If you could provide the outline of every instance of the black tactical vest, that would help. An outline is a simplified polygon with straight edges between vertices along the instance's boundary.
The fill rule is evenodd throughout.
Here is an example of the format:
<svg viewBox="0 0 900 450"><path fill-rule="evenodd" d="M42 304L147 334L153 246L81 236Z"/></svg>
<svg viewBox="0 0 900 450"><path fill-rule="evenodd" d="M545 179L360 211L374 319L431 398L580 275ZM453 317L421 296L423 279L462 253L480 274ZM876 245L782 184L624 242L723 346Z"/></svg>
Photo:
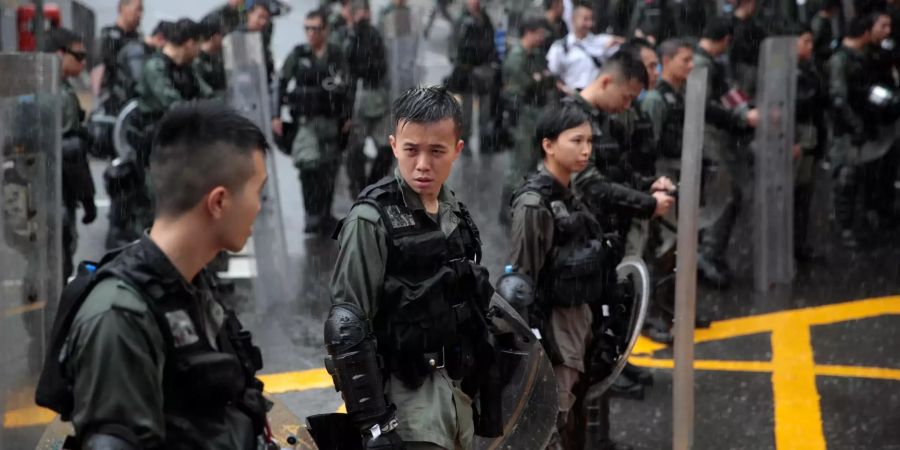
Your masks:
<svg viewBox="0 0 900 450"><path fill-rule="evenodd" d="M683 139L683 131L685 116L685 100L682 94L678 92L670 85L664 81L660 81L657 86L656 89L661 95L666 105L666 119L662 126L660 137L660 151L663 156L671 158L680 158Z"/></svg>
<svg viewBox="0 0 900 450"><path fill-rule="evenodd" d="M297 65L295 72L295 88L288 96L292 114L296 117L330 116L343 114L346 87L342 83L341 77L347 75L341 73L343 65L340 47L329 42L323 59L318 59L309 44L301 44L293 50Z"/></svg>
<svg viewBox="0 0 900 450"><path fill-rule="evenodd" d="M604 290L606 260L601 226L584 205L550 175L542 171L530 175L524 184L514 193L513 199L527 192L534 192L540 195L544 207L552 213L554 220L554 230L552 247L549 256L538 277L538 303L547 306L557 306L568 307L588 303L598 302L602 297Z"/></svg>
<svg viewBox="0 0 900 450"><path fill-rule="evenodd" d="M137 242L122 249L112 258L106 257L94 274L85 272L83 262L79 268L79 276L71 283L77 292L66 289L63 294L51 341L51 352L68 337L72 322L81 305L94 286L105 278L114 277L127 283L138 291L154 316L164 340L166 357L163 375L164 415L185 418L218 414L225 405L233 405L248 415L253 422L257 435L264 431L266 406L262 393L263 386L254 374L263 367L260 350L252 345L250 333L244 330L232 311L225 309L226 318L215 340L217 350L211 343L204 328L204 312L200 310L200 296L207 296L206 301L212 302L212 281L206 271L197 275L204 280L199 287L189 290L180 277L160 276L159 268L171 264L146 236ZM67 371L45 368L38 390L38 403L51 407L66 417L71 413L71 383L65 391L56 386L59 381L56 374ZM167 442L191 442L197 436L180 436L178 427L167 419ZM79 277L89 278L80 282ZM47 388L42 394L42 385Z"/></svg>
<svg viewBox="0 0 900 450"><path fill-rule="evenodd" d="M374 322L379 352L385 360L387 369L411 387L418 387L433 368L445 365L453 379L463 379L475 366L474 347L485 341L487 334L483 321L492 293L487 270L480 265L481 244L478 230L462 203L454 218L459 224L450 236L445 236L438 223L431 219L424 210L412 210L405 205L399 183L392 175L361 191L357 204L369 204L378 210L387 232L388 248L387 265L381 295L382 301Z"/></svg>

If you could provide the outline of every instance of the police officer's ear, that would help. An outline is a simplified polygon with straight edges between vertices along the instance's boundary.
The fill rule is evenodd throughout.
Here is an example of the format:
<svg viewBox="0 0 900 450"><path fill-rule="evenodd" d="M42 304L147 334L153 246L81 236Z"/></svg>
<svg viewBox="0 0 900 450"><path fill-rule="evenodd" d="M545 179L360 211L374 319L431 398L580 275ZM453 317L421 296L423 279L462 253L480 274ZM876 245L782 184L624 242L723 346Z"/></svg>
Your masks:
<svg viewBox="0 0 900 450"><path fill-rule="evenodd" d="M217 186L205 196L203 202L206 210L214 219L220 219L225 216L225 212L231 200L229 190L223 186Z"/></svg>
<svg viewBox="0 0 900 450"><path fill-rule="evenodd" d="M393 134L389 135L389 143L392 149L395 158L399 159L399 151L397 148L397 142L395 137Z"/></svg>
<svg viewBox="0 0 900 450"><path fill-rule="evenodd" d="M548 138L543 138L541 142L542 157L550 156L555 150L553 144L555 142Z"/></svg>
<svg viewBox="0 0 900 450"><path fill-rule="evenodd" d="M458 157L461 153L465 145L465 144L464 140L460 138L457 142L455 148L454 157Z"/></svg>

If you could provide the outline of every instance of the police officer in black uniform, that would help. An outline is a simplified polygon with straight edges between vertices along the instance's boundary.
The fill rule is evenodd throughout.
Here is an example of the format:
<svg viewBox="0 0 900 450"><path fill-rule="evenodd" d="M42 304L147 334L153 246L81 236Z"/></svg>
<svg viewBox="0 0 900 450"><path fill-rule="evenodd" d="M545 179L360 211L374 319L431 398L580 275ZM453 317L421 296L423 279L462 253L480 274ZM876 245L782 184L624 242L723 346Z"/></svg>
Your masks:
<svg viewBox="0 0 900 450"><path fill-rule="evenodd" d="M189 449L229 449L252 450L271 448L266 436L266 401L262 395L263 384L254 376L262 366L261 353L235 315L215 298L213 282L204 268L221 250L238 251L244 246L259 208L261 191L267 176L264 162L267 140L258 128L239 114L216 103L179 107L160 121L150 160L157 210L152 229L135 243L107 254L99 264L81 263L76 279L64 289L36 398L38 404L55 410L74 425L74 447L86 450Z"/></svg>
<svg viewBox="0 0 900 450"><path fill-rule="evenodd" d="M101 65L94 69L102 74L100 84L100 100L107 113L115 115L127 101L131 99L126 92L122 91L119 82L119 75L120 67L117 60L120 51L129 41L140 41L140 35L137 31L143 14L143 0L120 0L118 4L119 14L114 24L101 29L99 44L100 60Z"/></svg>
<svg viewBox="0 0 900 450"><path fill-rule="evenodd" d="M304 24L308 42L295 47L286 59L281 71L278 92L282 93L279 97L278 112L283 104L290 107L292 118L299 129L291 145L291 153L295 166L299 169L306 215L305 233L331 233L337 221L331 212L336 174L340 164L341 150L341 136L349 127L350 109L346 79L346 60L340 46L328 41L329 31L324 10L315 10L307 14ZM280 135L284 132L280 118L274 118L273 123L275 134ZM291 92L286 91L293 80L295 86Z"/></svg>
<svg viewBox="0 0 900 450"><path fill-rule="evenodd" d="M360 439L368 449L451 449L472 449L475 435L498 436L501 429L483 400L476 409L471 402L479 390L484 401L501 392L491 360L491 347L486 345L487 331L481 321L493 292L486 269L480 265L481 245L478 231L467 209L444 183L463 148L460 132L461 112L456 99L444 87L412 88L394 101L391 144L399 165L394 174L364 189L336 234L341 246L331 281L332 307L325 325L326 365L347 406L351 430L347 439ZM311 434L332 429L332 424L318 424L310 418Z"/></svg>

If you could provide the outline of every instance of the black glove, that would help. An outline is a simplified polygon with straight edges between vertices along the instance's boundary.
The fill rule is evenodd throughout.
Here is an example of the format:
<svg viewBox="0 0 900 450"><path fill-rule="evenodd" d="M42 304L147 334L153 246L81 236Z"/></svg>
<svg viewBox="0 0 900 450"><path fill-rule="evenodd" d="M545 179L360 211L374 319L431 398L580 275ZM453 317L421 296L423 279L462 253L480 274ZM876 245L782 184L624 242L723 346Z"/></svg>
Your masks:
<svg viewBox="0 0 900 450"><path fill-rule="evenodd" d="M380 434L378 437L370 438L367 441L365 446L366 450L401 450L405 449L405 445L399 436L394 430L389 432Z"/></svg>
<svg viewBox="0 0 900 450"><path fill-rule="evenodd" d="M95 204L92 200L87 202L84 202L83 206L84 210L84 215L82 219L82 224L90 224L94 222L97 216L97 209Z"/></svg>

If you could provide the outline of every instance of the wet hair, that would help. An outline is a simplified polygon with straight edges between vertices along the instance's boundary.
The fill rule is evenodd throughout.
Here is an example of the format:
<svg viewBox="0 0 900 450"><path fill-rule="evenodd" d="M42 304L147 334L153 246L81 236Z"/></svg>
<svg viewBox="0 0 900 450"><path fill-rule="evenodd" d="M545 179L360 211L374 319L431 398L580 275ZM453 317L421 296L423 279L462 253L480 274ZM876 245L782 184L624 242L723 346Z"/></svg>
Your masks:
<svg viewBox="0 0 900 450"><path fill-rule="evenodd" d="M311 20L317 18L321 20L323 26L328 27L329 25L327 18L328 18L328 14L324 10L320 9L316 9L309 12L306 16L306 20Z"/></svg>
<svg viewBox="0 0 900 450"><path fill-rule="evenodd" d="M846 36L852 38L858 38L863 36L867 32L869 32L874 25L878 15L867 14L854 17L850 22L847 31Z"/></svg>
<svg viewBox="0 0 900 450"><path fill-rule="evenodd" d="M556 140L565 131L579 126L586 123L590 123L590 118L578 105L571 101L563 101L544 108L539 117L536 123L534 138L534 142L540 150L540 155L544 155L543 146L543 140L548 139L552 141Z"/></svg>
<svg viewBox="0 0 900 450"><path fill-rule="evenodd" d="M421 124L431 124L447 119L452 119L457 135L461 135L462 112L458 102L445 86L414 87L404 92L393 102L392 111L392 122L396 129L401 126L401 122Z"/></svg>
<svg viewBox="0 0 900 450"><path fill-rule="evenodd" d="M538 17L531 15L529 15L524 18L519 25L518 31L520 36L524 36L527 32L531 32L539 30L544 28L546 21L543 17Z"/></svg>
<svg viewBox="0 0 900 450"><path fill-rule="evenodd" d="M192 20L187 18L183 18L175 22L171 32L167 35L165 35L168 41L175 45L183 45L190 40L199 40L202 34L200 26Z"/></svg>
<svg viewBox="0 0 900 450"><path fill-rule="evenodd" d="M624 51L619 51L606 61L601 68L598 77L607 74L614 74L626 82L633 80L637 80L647 89L649 82L649 76L645 67L639 57L635 57L631 52Z"/></svg>
<svg viewBox="0 0 900 450"><path fill-rule="evenodd" d="M54 53L58 51L65 51L71 49L72 44L84 43L83 37L79 34L69 29L63 28L53 28L47 32L43 51L50 53Z"/></svg>
<svg viewBox="0 0 900 450"><path fill-rule="evenodd" d="M713 19L707 23L702 32L702 38L709 39L713 41L720 41L733 34L732 24L728 19L720 17Z"/></svg>
<svg viewBox="0 0 900 450"><path fill-rule="evenodd" d="M658 54L661 60L664 58L673 58L678 54L681 49L688 49L693 50L694 46L689 42L683 39L677 38L671 38L662 42L658 48Z"/></svg>
<svg viewBox="0 0 900 450"><path fill-rule="evenodd" d="M253 176L252 153L260 150L264 155L268 147L265 135L256 125L236 111L217 101L190 102L170 110L158 123L154 136L149 162L157 215L176 216L189 211L211 190L220 185L236 192Z"/></svg>

